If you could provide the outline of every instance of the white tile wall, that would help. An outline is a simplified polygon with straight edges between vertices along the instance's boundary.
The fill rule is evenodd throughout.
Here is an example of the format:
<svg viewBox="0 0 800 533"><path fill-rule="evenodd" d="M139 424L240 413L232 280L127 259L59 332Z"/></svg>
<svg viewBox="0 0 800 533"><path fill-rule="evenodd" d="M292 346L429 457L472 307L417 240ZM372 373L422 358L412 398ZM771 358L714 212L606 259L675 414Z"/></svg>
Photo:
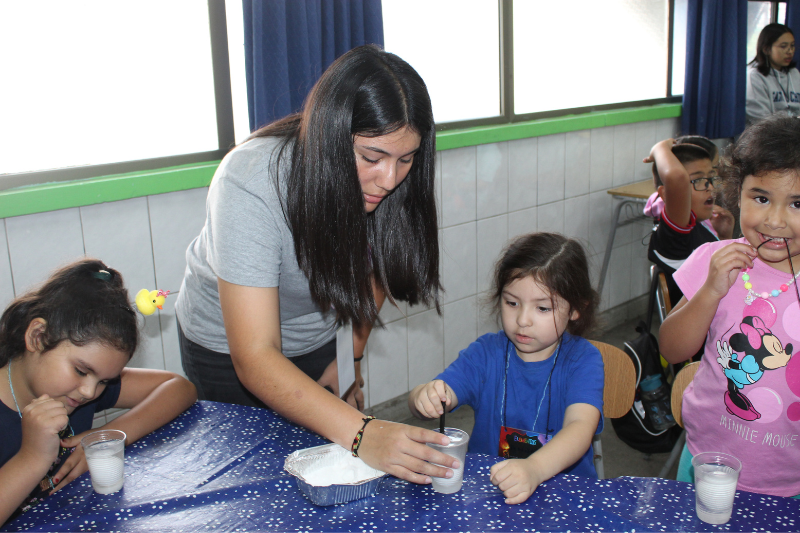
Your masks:
<svg viewBox="0 0 800 533"><path fill-rule="evenodd" d="M445 293L442 316L424 306L384 305L381 314L386 329L376 328L370 338L363 367L366 406L375 405L401 395L420 382L432 378L483 332L498 331L489 309L482 305L495 259L509 239L528 232L550 230L576 237L586 244L596 284L615 205L607 189L649 177L649 167L640 162L655 142L678 133L678 119L665 120L610 127L445 151L437 154L437 195L440 213L441 272ZM100 257L123 273L132 294L145 287L179 291L185 265L185 249L204 223L206 188L123 201L5 219L0 232L0 298L5 306L14 295L45 279L53 268L87 254ZM617 234L601 305L602 311L647 292L646 240L649 224L631 224ZM144 320L144 341L132 364L163 369L181 372L174 311L175 298L170 296L161 312Z"/></svg>

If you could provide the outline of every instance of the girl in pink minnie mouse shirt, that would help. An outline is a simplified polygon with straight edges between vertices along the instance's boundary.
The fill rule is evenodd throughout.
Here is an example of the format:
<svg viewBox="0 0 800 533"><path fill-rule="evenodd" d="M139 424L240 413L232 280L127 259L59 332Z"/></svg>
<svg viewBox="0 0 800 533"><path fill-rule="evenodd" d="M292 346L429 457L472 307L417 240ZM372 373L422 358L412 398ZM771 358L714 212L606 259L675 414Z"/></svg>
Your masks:
<svg viewBox="0 0 800 533"><path fill-rule="evenodd" d="M800 340L800 292L797 281L800 274L800 140L800 120L777 116L746 129L724 162L722 171L729 205L739 205L742 238L705 244L696 250L673 276L684 295L660 328L660 343L663 355L670 363L684 362L704 346L704 353L697 374L684 393L682 415L688 435L679 467L678 480L693 481L691 457L699 452L714 451L730 453L743 462L738 489L780 496L794 496L800 493L800 357L792 357Z"/></svg>

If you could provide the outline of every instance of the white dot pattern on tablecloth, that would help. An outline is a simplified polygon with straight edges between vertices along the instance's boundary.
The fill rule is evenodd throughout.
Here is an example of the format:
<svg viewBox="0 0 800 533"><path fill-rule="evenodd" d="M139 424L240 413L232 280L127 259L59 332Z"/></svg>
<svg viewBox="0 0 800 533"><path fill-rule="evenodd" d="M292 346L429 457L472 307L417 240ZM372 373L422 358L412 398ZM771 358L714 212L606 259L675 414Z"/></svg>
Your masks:
<svg viewBox="0 0 800 533"><path fill-rule="evenodd" d="M36 530L85 531L474 531L795 531L799 530L800 501L738 491L732 520L724 526L712 526L699 521L694 513L694 491L690 484L655 478L620 478L600 481L562 474L543 484L525 504L507 506L501 493L489 481L489 468L500 459L477 454L468 454L462 491L451 495L436 494L430 486L417 485L386 476L377 494L354 502L328 507L316 507L300 493L293 478L283 470L284 459L293 451L325 443L320 437L289 422L268 410L200 401L175 421L126 448L125 485L120 492L105 496L93 493L88 472L8 525L3 531Z"/></svg>

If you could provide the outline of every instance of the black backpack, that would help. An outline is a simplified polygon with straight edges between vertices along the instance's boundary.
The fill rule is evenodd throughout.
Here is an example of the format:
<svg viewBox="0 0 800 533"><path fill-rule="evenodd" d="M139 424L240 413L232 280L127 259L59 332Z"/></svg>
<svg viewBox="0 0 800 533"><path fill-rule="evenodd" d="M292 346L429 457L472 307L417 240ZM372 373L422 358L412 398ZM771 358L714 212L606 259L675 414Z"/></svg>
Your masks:
<svg viewBox="0 0 800 533"><path fill-rule="evenodd" d="M620 439L628 445L637 450L647 454L670 452L681 433L682 429L677 425L661 431L655 430L647 412L643 407L640 398L641 391L640 384L642 377L657 374L661 375L662 383L667 383L666 376L660 361L660 353L657 340L650 332L649 324L641 320L636 329L639 334L636 338L624 343L624 351L632 358L636 371L636 394L633 407L623 417L611 420L615 432Z"/></svg>

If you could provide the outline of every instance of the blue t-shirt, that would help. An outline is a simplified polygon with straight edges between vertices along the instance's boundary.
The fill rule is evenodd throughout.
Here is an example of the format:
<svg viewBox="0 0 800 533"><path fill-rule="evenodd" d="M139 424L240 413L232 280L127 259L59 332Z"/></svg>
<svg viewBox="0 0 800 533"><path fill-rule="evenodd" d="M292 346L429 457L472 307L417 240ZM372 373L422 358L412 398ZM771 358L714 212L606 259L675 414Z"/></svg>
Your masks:
<svg viewBox="0 0 800 533"><path fill-rule="evenodd" d="M469 441L469 451L496 456L499 449L500 427L505 426L544 434L550 429L550 437L562 429L566 407L576 403L585 403L597 407L601 415L596 433L601 433L603 426L602 416L604 377L602 356L592 344L580 337L564 334L557 354L539 362L525 362L517 354L513 345L503 331L482 336L460 353L458 358L443 372L435 378L446 382L456 394L459 404L470 405L475 411L475 424ZM597 478L593 462L593 453L590 447L580 460L563 472ZM553 370L549 385L545 388L551 369Z"/></svg>

